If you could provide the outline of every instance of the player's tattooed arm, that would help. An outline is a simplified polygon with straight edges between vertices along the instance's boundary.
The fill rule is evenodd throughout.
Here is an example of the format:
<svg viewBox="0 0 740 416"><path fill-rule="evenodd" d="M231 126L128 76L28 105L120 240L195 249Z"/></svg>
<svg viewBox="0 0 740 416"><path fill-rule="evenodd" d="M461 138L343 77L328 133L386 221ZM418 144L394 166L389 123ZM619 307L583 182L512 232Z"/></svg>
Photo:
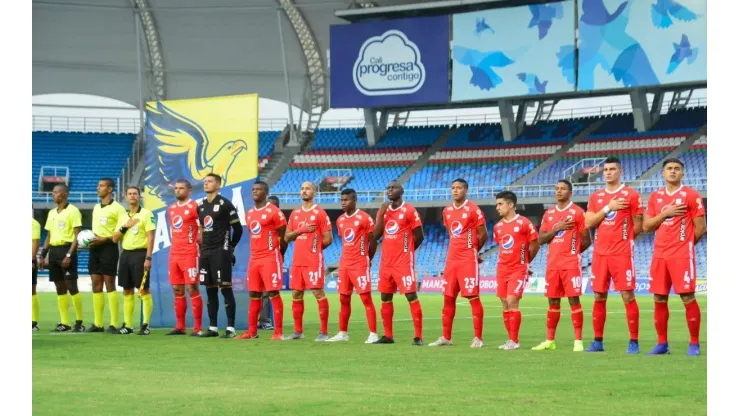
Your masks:
<svg viewBox="0 0 740 416"><path fill-rule="evenodd" d="M424 239L423 227L419 226L413 230L414 242L414 250L418 249L422 243Z"/></svg>
<svg viewBox="0 0 740 416"><path fill-rule="evenodd" d="M288 245L285 239L286 230L286 226L284 225L277 229L278 234L279 238L279 242L281 255L284 255L287 250Z"/></svg>
<svg viewBox="0 0 740 416"><path fill-rule="evenodd" d="M694 244L698 243L706 232L707 228L706 220L704 216L700 216L693 219L694 227Z"/></svg>
<svg viewBox="0 0 740 416"><path fill-rule="evenodd" d="M590 233L588 229L586 229L581 231L581 240L580 253L584 252L590 247L592 242Z"/></svg>
<svg viewBox="0 0 740 416"><path fill-rule="evenodd" d="M482 224L477 227L478 245L478 251L480 252L483 248L488 238L488 234L487 229L485 224Z"/></svg>

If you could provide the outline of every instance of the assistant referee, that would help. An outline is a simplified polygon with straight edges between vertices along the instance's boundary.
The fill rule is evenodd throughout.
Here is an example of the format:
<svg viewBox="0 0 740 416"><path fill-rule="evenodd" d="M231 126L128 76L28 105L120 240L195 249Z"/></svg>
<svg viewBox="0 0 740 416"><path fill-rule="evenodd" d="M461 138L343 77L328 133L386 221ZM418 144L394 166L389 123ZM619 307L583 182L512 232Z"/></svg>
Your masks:
<svg viewBox="0 0 740 416"><path fill-rule="evenodd" d="M143 322L137 335L150 335L149 323L153 308L153 302L149 287L149 281L148 277L142 288L142 283L145 271L148 273L151 268L151 259L153 248L156 225L152 212L140 206L141 195L138 186L128 186L126 193L126 198L129 204L129 209L127 213L119 223L120 227L113 237L114 241L121 240L123 250L120 256L118 270L119 285L124 289L124 322L118 332L120 334L133 334L133 318L135 303L134 296L135 288L139 288L143 304Z"/></svg>
<svg viewBox="0 0 740 416"><path fill-rule="evenodd" d="M58 306L60 314L60 322L53 332L84 332L82 298L79 292L77 282L78 277L77 262L77 237L82 227L82 217L78 208L68 202L69 191L66 184L58 184L53 188L52 197L56 204L55 208L49 211L45 227L48 232L43 247L40 251L39 262L39 268L44 268L44 260L48 253L49 281L54 282L58 298ZM76 320L74 328L70 327L68 291L74 307Z"/></svg>

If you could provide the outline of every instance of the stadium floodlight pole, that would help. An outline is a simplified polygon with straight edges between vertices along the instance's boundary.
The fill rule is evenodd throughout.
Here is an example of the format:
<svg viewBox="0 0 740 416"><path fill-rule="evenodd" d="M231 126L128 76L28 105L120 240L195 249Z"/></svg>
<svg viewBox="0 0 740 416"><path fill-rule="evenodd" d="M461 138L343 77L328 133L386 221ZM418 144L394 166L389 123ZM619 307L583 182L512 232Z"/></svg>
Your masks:
<svg viewBox="0 0 740 416"><path fill-rule="evenodd" d="M142 135L145 139L144 120L144 108L142 67L141 37L143 33L141 28L140 17L140 11L138 7L134 7L134 17L136 40L137 64L139 94L140 128L144 134ZM121 189L119 186L119 193Z"/></svg>
<svg viewBox="0 0 740 416"><path fill-rule="evenodd" d="M282 16L283 8L277 8L277 18L282 56L284 76L284 80L287 94L288 103L288 116L290 125L289 129L290 135L289 145L293 144L297 144L296 141L293 116L292 111L292 102L289 82L287 64L287 58L285 48L284 36L282 26Z"/></svg>

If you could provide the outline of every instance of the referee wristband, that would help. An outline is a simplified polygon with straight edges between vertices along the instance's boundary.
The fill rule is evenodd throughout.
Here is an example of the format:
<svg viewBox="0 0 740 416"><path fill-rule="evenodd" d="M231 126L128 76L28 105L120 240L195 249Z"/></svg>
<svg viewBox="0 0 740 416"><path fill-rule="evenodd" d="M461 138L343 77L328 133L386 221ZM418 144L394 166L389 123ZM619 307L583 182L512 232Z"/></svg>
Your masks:
<svg viewBox="0 0 740 416"><path fill-rule="evenodd" d="M118 230L123 234L125 234L128 230L128 228L124 226L123 226Z"/></svg>
<svg viewBox="0 0 740 416"><path fill-rule="evenodd" d="M609 214L611 211L611 210L608 205L606 206L602 209L605 214Z"/></svg>

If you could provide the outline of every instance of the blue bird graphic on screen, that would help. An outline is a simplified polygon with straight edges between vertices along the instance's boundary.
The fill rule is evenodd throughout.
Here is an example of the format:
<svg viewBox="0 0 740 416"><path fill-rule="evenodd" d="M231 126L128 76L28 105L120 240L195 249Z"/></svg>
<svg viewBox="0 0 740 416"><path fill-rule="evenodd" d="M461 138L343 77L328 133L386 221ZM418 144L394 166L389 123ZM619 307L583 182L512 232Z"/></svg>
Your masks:
<svg viewBox="0 0 740 416"><path fill-rule="evenodd" d="M683 34L680 43L673 43L675 51L670 60L666 73L670 74L675 71L685 59L689 65L695 61L698 55L698 48L692 48L688 38L685 34Z"/></svg>
<svg viewBox="0 0 740 416"><path fill-rule="evenodd" d="M674 0L657 0L657 2L651 6L651 15L654 26L658 28L669 28L673 23L671 16L676 19L683 21L693 21L700 16L681 4Z"/></svg>
<svg viewBox="0 0 740 416"><path fill-rule="evenodd" d="M582 15L580 20L583 22L593 26L603 26L607 25L619 17L628 5L627 1L621 3L613 13L609 13L602 0L588 1L590 0L584 0L582 4Z"/></svg>
<svg viewBox="0 0 740 416"><path fill-rule="evenodd" d="M549 81L540 81L539 77L533 74L527 73L517 73L517 78L523 82L528 88L528 94L546 94L546 87Z"/></svg>
<svg viewBox="0 0 740 416"><path fill-rule="evenodd" d="M505 67L516 62L500 51L495 51L485 52L460 46L453 46L453 57L457 62L470 68L472 73L469 83L483 90L489 90L499 85L503 82L502 78L491 69L494 67Z"/></svg>
<svg viewBox="0 0 740 416"><path fill-rule="evenodd" d="M207 134L198 123L176 112L159 101L154 105L148 104L147 120L148 140L153 141L152 151L147 153L146 182L153 184L149 193L165 201L174 200L174 182L182 177L192 183L195 195L202 190L202 181L208 173L215 173L221 175L226 185L229 172L239 153L247 149L247 143L240 138L223 143L210 158L206 156L209 149L209 139Z"/></svg>
<svg viewBox="0 0 740 416"><path fill-rule="evenodd" d="M576 78L575 75L575 48L573 44L561 46L559 51L556 54L558 61L558 65L561 69L562 74L571 85L575 85Z"/></svg>
<svg viewBox="0 0 740 416"><path fill-rule="evenodd" d="M481 18L476 18L476 26L475 30L477 36L480 36L484 31L489 30L493 35L495 32L492 27L487 24L485 20L485 17Z"/></svg>
<svg viewBox="0 0 740 416"><path fill-rule="evenodd" d="M549 30L553 23L553 19L563 19L563 7L561 3L556 3L549 5L530 5L529 7L532 17L529 23L528 28L538 27L539 33L539 39L541 40L547 35Z"/></svg>

